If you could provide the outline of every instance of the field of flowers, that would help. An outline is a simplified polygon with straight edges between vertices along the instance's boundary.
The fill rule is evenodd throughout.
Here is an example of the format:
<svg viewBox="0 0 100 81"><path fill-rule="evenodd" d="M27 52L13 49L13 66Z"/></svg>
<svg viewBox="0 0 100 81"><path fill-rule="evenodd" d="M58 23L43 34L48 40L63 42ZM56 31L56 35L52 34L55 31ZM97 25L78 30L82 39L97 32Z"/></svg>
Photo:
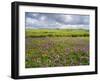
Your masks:
<svg viewBox="0 0 100 81"><path fill-rule="evenodd" d="M26 30L26 34L25 47L25 66L26 68L43 67L55 67L60 66L58 67L63 66L74 66L85 65L89 65L89 31L87 30L73 30L70 29L66 30L41 30L43 31L37 30Z"/></svg>

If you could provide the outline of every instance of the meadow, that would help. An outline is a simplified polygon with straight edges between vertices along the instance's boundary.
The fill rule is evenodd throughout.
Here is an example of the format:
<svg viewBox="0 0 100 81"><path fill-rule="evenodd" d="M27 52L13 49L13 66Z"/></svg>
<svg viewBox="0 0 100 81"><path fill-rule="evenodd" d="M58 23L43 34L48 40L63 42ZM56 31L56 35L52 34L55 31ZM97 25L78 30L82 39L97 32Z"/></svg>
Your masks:
<svg viewBox="0 0 100 81"><path fill-rule="evenodd" d="M27 68L44 67L52 67L69 66L76 66L85 65L89 65L89 30L81 29L26 29L25 34L25 67Z"/></svg>

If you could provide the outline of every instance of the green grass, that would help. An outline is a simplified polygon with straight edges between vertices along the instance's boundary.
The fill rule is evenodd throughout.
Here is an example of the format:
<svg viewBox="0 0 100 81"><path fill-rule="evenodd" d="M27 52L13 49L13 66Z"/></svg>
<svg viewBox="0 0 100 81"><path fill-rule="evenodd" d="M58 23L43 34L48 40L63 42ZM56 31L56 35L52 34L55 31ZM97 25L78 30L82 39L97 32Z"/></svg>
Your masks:
<svg viewBox="0 0 100 81"><path fill-rule="evenodd" d="M25 67L27 68L44 67L50 67L67 66L74 66L85 65L89 65L89 32L88 30L84 30L78 29L79 30L71 29L67 29L69 30L65 29L59 30L60 29L51 30L53 29L48 30L50 29L33 29L35 30L26 29L26 33L25 31L26 36L25 45L26 45L25 48L25 54L26 52L25 59Z"/></svg>
<svg viewBox="0 0 100 81"><path fill-rule="evenodd" d="M89 31L88 30L78 29L32 29L34 30L30 29L26 29L26 37L48 37L46 36L53 37L77 37L81 36L79 37L83 36L86 37L84 36L89 36Z"/></svg>

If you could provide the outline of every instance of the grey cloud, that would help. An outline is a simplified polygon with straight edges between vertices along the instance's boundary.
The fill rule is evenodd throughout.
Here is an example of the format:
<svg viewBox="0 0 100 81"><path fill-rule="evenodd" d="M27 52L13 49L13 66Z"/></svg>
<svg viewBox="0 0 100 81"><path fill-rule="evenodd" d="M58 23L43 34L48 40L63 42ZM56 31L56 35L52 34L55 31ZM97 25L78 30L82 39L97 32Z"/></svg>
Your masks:
<svg viewBox="0 0 100 81"><path fill-rule="evenodd" d="M33 24L31 23L27 23L26 21L26 26L29 26L42 27L40 26L45 27L58 27L62 25L89 25L89 16L87 15L76 15L72 14L74 15L68 14L57 14L51 13L53 14L49 13L40 13L26 12L25 15L26 18L30 18L38 20L37 21L37 22ZM70 21L66 20L66 15L70 15L72 19ZM43 20L41 20L41 16L42 18L44 15L45 19Z"/></svg>

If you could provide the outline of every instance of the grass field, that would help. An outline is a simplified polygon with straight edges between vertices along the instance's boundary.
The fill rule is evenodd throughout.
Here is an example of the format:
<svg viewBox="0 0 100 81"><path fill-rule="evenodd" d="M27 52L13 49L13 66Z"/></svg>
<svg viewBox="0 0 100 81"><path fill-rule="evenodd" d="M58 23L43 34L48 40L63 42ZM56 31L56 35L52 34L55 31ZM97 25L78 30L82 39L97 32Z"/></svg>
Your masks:
<svg viewBox="0 0 100 81"><path fill-rule="evenodd" d="M43 67L49 67L66 66L74 66L85 65L89 65L89 32L88 30L78 29L26 29L25 34L26 37L24 38L26 39L25 42L25 66L26 68Z"/></svg>
<svg viewBox="0 0 100 81"><path fill-rule="evenodd" d="M32 29L26 29L26 37L82 37L83 36L84 37L89 36L89 30L77 29L36 29L30 30Z"/></svg>

